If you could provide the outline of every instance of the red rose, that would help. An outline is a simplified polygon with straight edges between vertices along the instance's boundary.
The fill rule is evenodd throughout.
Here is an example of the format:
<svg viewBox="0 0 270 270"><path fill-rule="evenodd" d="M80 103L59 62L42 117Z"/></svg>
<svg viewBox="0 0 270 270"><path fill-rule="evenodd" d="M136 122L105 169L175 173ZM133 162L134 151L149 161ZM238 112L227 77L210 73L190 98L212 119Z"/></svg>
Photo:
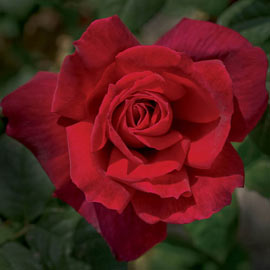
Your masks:
<svg viewBox="0 0 270 270"><path fill-rule="evenodd" d="M207 22L184 19L153 46L141 46L118 18L114 17L94 21L79 40L75 42L76 52L66 58L58 75L46 72L39 73L28 83L9 95L2 101L3 111L8 118L7 133L27 146L36 156L56 187L55 195L68 203L98 229L120 260L133 260L166 237L166 223L186 223L209 217L230 203L232 190L243 185L243 164L229 141L242 141L256 124L266 108L268 96L265 87L267 61L263 51L253 46L236 32L221 26Z"/></svg>

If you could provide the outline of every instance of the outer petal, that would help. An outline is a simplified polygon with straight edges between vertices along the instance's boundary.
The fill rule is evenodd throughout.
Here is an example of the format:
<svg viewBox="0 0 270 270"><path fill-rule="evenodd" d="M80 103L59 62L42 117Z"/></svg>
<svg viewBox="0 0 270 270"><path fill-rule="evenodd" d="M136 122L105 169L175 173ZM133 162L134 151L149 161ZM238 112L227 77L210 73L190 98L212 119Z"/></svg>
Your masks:
<svg viewBox="0 0 270 270"><path fill-rule="evenodd" d="M72 55L66 57L60 72L54 99L52 110L64 116L78 120L85 119L88 117L87 113L86 102L89 95L93 98L101 93L95 93L94 88L96 84L101 77L106 67L110 65L113 61L115 56L120 52L132 46L138 45L138 42L120 20L117 16L94 21L78 41L74 43L77 51Z"/></svg>
<svg viewBox="0 0 270 270"><path fill-rule="evenodd" d="M208 59L218 59L225 56L231 52L237 50L241 49L243 47L252 47L250 43L238 33L228 28L209 22L194 20L186 18L182 20L174 27L156 42L157 45L165 46L180 52L184 52L191 56L193 60L198 61Z"/></svg>
<svg viewBox="0 0 270 270"><path fill-rule="evenodd" d="M6 132L9 136L13 137L22 143L32 151L43 167L56 187L59 188L69 180L69 164L67 142L65 128L57 124L58 116L50 112L50 108L54 90L56 85L57 75L52 73L44 72L40 72L29 82L3 99L1 104L3 108L3 113L8 119L8 124Z"/></svg>
<svg viewBox="0 0 270 270"><path fill-rule="evenodd" d="M232 87L230 78L222 62L215 60L210 60L208 61L202 61L194 64L194 70L196 70L197 74L196 76L202 86L208 90L215 102L219 111L220 116L219 120L211 122L207 126L211 128L205 135L196 139L191 141L190 150L187 159L187 164L192 167L201 168L209 168L223 148L229 134L231 125L231 118L233 111L233 106ZM192 133L199 133L195 126L190 125Z"/></svg>
<svg viewBox="0 0 270 270"><path fill-rule="evenodd" d="M85 199L85 197L84 193L73 184L70 178L69 182L68 182L59 189L54 192L54 195L65 202L70 205L77 211L91 224L100 232L97 218L94 206L94 204L89 202Z"/></svg>
<svg viewBox="0 0 270 270"><path fill-rule="evenodd" d="M90 142L92 127L91 123L81 122L67 128L68 142L70 156L71 174L71 178L75 185L84 192L87 201L92 202L98 202L102 204L106 207L112 209L122 212L129 202L131 195L128 189L106 176L99 162L97 162L97 157L101 153L90 153ZM101 161L105 162L104 157L101 157Z"/></svg>
<svg viewBox="0 0 270 270"><path fill-rule="evenodd" d="M130 205L126 208L124 212L120 215L115 211L110 210L106 208L99 204L95 204L96 211L99 222L101 233L105 239L111 247L117 259L127 261L133 260L137 258L145 252L156 244L164 240L166 236L166 224L161 222L153 225L148 224L143 221L138 217L134 211L132 206Z"/></svg>
<svg viewBox="0 0 270 270"><path fill-rule="evenodd" d="M266 109L268 101L268 96L265 85L268 65L265 54L261 48L244 48L239 51L231 53L224 62L233 82L233 88L236 99L235 106L236 107L235 112L239 112L233 115L232 122L232 127L230 135L230 139L233 141L242 141L247 134L254 128Z"/></svg>
<svg viewBox="0 0 270 270"><path fill-rule="evenodd" d="M260 48L253 47L248 41L235 31L219 25L208 22L184 19L155 44L168 47L180 52L186 52L194 61L209 59L219 59L223 61L233 81L233 89L236 100L235 106L236 108L232 119L231 140L241 141L256 124L265 110L267 101L267 93L265 87L265 83L267 68L267 62L265 54Z"/></svg>
<svg viewBox="0 0 270 270"><path fill-rule="evenodd" d="M3 99L2 104L4 114L8 119L7 134L18 140L31 150L38 160L56 187L55 195L75 208L89 222L98 229L97 221L93 210L93 206L85 201L85 196L71 181L69 173L70 169L69 162L67 141L65 129L61 126L57 124L58 116L50 112L50 109L57 78L56 74L45 72L40 72L29 82Z"/></svg>
<svg viewBox="0 0 270 270"><path fill-rule="evenodd" d="M244 173L242 161L232 146L228 142L222 152L216 160L211 169L207 170L189 170L190 183L193 196L187 198L181 197L177 200L173 198L167 199L162 199L155 195L142 193L137 192L133 198L132 203L137 214L145 221L151 224L161 221L180 224L187 223L197 220L208 218L213 214L217 212L230 203L233 190L237 187L242 187L244 183Z"/></svg>

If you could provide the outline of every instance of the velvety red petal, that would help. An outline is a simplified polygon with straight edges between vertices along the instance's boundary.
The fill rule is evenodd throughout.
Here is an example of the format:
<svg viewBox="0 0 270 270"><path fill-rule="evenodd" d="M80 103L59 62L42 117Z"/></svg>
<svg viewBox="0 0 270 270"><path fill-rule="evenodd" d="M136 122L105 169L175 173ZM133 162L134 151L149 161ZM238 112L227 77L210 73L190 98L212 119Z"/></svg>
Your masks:
<svg viewBox="0 0 270 270"><path fill-rule="evenodd" d="M209 170L195 170L189 169L188 174L189 174L191 189L193 196L186 198L181 196L178 200L171 198L163 199L156 195L143 193L144 192L136 192L132 199L132 203L137 214L145 221L151 224L161 221L180 224L189 223L193 221L208 218L213 214L219 211L231 202L232 193L235 188L244 186L244 174L243 165L241 160L237 153L229 143L227 143L223 150Z"/></svg>
<svg viewBox="0 0 270 270"><path fill-rule="evenodd" d="M103 148L107 141L107 120L109 108L114 96L114 93L113 88L115 88L115 86L111 84L109 86L107 94L105 95L103 100L100 106L98 114L95 119L91 136L91 151L95 152Z"/></svg>
<svg viewBox="0 0 270 270"><path fill-rule="evenodd" d="M184 52L190 56L194 60L198 61L208 59L219 59L225 56L231 52L240 49L244 47L251 47L250 43L238 33L228 28L210 22L188 19L186 18L182 20L174 27L162 37L158 40L156 44L170 48L179 52Z"/></svg>
<svg viewBox="0 0 270 270"><path fill-rule="evenodd" d="M181 140L183 137L178 131L172 130L167 133L167 134L159 136L149 136L139 135L135 135L136 138L146 146L150 148L153 148L157 150L163 150L169 147L170 147Z"/></svg>
<svg viewBox="0 0 270 270"><path fill-rule="evenodd" d="M193 122L198 123L205 123L213 121L217 119L220 115L217 105L215 101L211 96L208 89L206 89L205 85L201 85L193 81L186 78L182 78L178 76L174 76L175 80L178 80L178 85L186 90L186 94L180 99L172 103L172 106L174 118Z"/></svg>
<svg viewBox="0 0 270 270"><path fill-rule="evenodd" d="M165 175L175 170L180 170L186 157L186 155L189 145L189 141L184 139L171 147L164 150L159 151L153 150L146 151L143 156L143 157L147 159L143 164L136 164L131 161L124 156L117 148L114 148L111 153L111 156L107 170L107 175L111 176L124 181L134 182L142 180L148 178L150 179ZM134 154L137 153L133 150Z"/></svg>
<svg viewBox="0 0 270 270"><path fill-rule="evenodd" d="M67 141L65 128L57 124L58 116L50 112L50 108L57 79L57 75L49 72L39 72L33 79L21 87L4 98L1 104L4 114L8 119L8 123L6 133L19 141L32 151L43 167L56 187L59 188L69 180L69 165Z"/></svg>
<svg viewBox="0 0 270 270"><path fill-rule="evenodd" d="M79 212L89 223L98 228L92 204L86 202L84 194L72 183L69 174L70 170L67 141L65 128L57 124L58 116L50 112L50 109L57 78L56 74L45 72L40 72L29 82L3 99L2 103L4 115L8 118L7 134L18 140L31 150L49 176L56 188L55 195L62 200L69 204Z"/></svg>
<svg viewBox="0 0 270 270"><path fill-rule="evenodd" d="M217 125L215 127L215 120L213 123L214 128L209 130L210 131L196 140L191 140L190 150L187 159L187 164L192 167L201 168L210 168L215 159L222 149L227 139L231 126L231 118L233 111L233 107L232 84L229 76L223 64L218 60L210 60L206 61L202 61L194 63L194 69L197 73L197 79L202 81L200 83L207 89L215 102L219 111L220 117ZM190 125L193 132L199 132L194 128ZM213 124L209 124L210 127Z"/></svg>
<svg viewBox="0 0 270 270"><path fill-rule="evenodd" d="M267 93L265 87L265 83L267 68L267 60L264 52L259 48L254 47L243 37L238 33L230 29L213 23L188 19L184 19L161 38L156 44L168 47L177 51L186 53L194 60L219 59L223 61L230 76L232 78L234 95L236 98L234 114L232 120L232 127L230 135L230 139L234 141L241 141L256 124L265 110L267 101Z"/></svg>
<svg viewBox="0 0 270 270"><path fill-rule="evenodd" d="M106 176L99 162L97 162L97 157L98 153L92 153L90 150L90 142L92 127L91 123L81 122L80 123L67 127L68 144L69 148L71 170L70 171L72 180L77 187L84 192L87 201L92 202L98 202L102 204L106 207L112 209L122 212L129 202L131 195L130 191L120 184L114 181L109 177Z"/></svg>
<svg viewBox="0 0 270 270"><path fill-rule="evenodd" d="M127 89L131 87L135 83L134 88L142 90L152 91L157 92L163 95L171 101L177 100L182 97L185 93L185 89L180 87L179 88L179 83L175 81L168 76L163 76L167 74L161 71L161 76L157 73L146 70L147 71L135 72L129 73L121 78L116 84L118 88L123 89Z"/></svg>
<svg viewBox="0 0 270 270"><path fill-rule="evenodd" d="M153 225L148 224L143 221L138 217L134 211L132 206L130 205L126 208L124 212L120 215L115 211L110 210L106 208L99 204L95 204L96 213L99 220L99 224L101 233L110 246L117 259L123 261L127 261L134 260L144 253L156 244L162 241L166 238L166 224L161 222Z"/></svg>
<svg viewBox="0 0 270 270"><path fill-rule="evenodd" d="M155 71L163 71L167 69L175 68L187 74L190 70L192 62L185 54L177 52L168 48L161 46L151 45L153 46L137 46L128 49L120 53L116 57L116 65L118 70L124 74L135 72L148 70Z"/></svg>
<svg viewBox="0 0 270 270"><path fill-rule="evenodd" d="M79 40L75 42L76 52L72 55L66 57L62 66L60 72L54 99L52 110L64 116L78 120L87 119L88 115L87 106L86 102L89 95L95 95L99 96L99 93L93 92L96 84L100 79L106 67L107 67L114 61L114 57L120 52L130 47L138 45L138 43L134 37L117 16L113 16L108 18L97 20L90 24L88 28Z"/></svg>
<svg viewBox="0 0 270 270"><path fill-rule="evenodd" d="M149 180L142 181L133 183L129 183L129 187L130 186L136 189L147 193L151 193L159 195L162 198L168 198L173 197L177 199L182 195L185 194L191 194L191 189L189 183L189 179L187 174L185 168L183 168L179 171L175 171L166 175Z"/></svg>
<svg viewBox="0 0 270 270"><path fill-rule="evenodd" d="M235 106L239 107L235 111L239 113L234 113L232 120L232 126L230 136L230 140L235 141L242 141L245 137L255 126L263 114L267 106L268 100L268 96L265 85L268 66L266 56L262 49L253 47L251 48L244 48L236 52L233 52L228 56L224 62L232 80L233 84L233 91L237 101Z"/></svg>

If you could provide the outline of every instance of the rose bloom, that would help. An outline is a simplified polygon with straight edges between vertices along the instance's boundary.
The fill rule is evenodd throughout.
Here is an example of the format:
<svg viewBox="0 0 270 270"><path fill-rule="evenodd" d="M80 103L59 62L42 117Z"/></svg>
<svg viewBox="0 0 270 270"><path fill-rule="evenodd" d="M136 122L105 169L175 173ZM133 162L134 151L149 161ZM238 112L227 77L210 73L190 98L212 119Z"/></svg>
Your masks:
<svg viewBox="0 0 270 270"><path fill-rule="evenodd" d="M230 142L243 140L254 127L262 115L267 105L268 96L265 86L267 66L266 56L260 48L254 47L242 36L230 29L208 22L184 19L152 46L141 46L116 15L109 18L94 21L78 41L74 43L76 51L65 58L59 74L40 72L29 82L2 100L3 114L8 118L7 133L30 149L39 161L55 186L55 195L73 207L102 234L119 260L133 260L166 237L166 223L182 224L207 218L231 202L232 193L236 187L242 187L244 183L243 164Z"/></svg>

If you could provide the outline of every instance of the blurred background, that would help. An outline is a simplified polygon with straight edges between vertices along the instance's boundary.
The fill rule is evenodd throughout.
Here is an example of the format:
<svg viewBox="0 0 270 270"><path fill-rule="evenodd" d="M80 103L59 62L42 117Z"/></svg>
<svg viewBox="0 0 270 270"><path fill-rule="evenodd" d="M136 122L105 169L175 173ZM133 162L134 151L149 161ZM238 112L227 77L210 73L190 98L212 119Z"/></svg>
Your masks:
<svg viewBox="0 0 270 270"><path fill-rule="evenodd" d="M35 159L28 150L4 134L4 120L0 120L0 153L0 270L160 270L218 270L222 269L243 270L270 270L270 114L268 109L261 122L243 143L234 145L244 161L246 174L246 188L235 192L232 204L207 220L195 222L187 225L169 225L167 240L155 247L136 261L128 263L118 262L112 256L105 242L92 227L67 205L52 197L53 187ZM152 44L183 17L210 21L227 26L239 32L254 44L264 49L269 59L270 49L270 0L122 0L0 0L0 99L30 79L37 71L44 70L58 72L65 56L73 51L72 42L80 37L90 23L95 19L118 14L142 44ZM269 91L269 76L266 84Z"/></svg>

